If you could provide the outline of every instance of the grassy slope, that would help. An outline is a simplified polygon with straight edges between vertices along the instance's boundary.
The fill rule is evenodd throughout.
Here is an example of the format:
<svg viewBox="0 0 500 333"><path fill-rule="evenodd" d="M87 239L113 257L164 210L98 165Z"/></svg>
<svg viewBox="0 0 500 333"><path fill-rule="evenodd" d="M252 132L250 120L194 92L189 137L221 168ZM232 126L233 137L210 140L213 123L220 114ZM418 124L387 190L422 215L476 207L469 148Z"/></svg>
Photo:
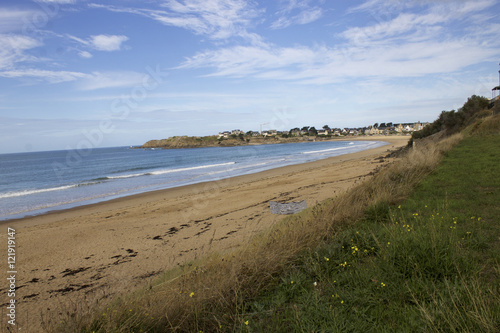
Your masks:
<svg viewBox="0 0 500 333"><path fill-rule="evenodd" d="M58 326L48 323L47 330L62 332L157 332L173 331L189 332L240 331L265 332L306 331L310 332L449 331L497 331L499 327L499 227L500 184L498 179L500 148L500 117L496 117L496 122L488 121L474 127L471 132L492 134L468 138L447 155L436 171L435 167L441 157L458 139L452 138L440 141L438 145L419 145L396 163L345 194L281 221L270 231L254 239L240 250L170 271L147 288L119 298L113 304L68 310L68 315L57 319Z"/></svg>
<svg viewBox="0 0 500 333"><path fill-rule="evenodd" d="M244 331L308 332L331 331L346 332L445 331L500 332L500 220L500 135L469 137L449 152L435 172L422 182L410 198L399 206L380 204L371 207L364 221L346 229L315 250L303 255L298 263L283 275L280 282L255 299L246 302L241 313L240 324L229 328Z"/></svg>

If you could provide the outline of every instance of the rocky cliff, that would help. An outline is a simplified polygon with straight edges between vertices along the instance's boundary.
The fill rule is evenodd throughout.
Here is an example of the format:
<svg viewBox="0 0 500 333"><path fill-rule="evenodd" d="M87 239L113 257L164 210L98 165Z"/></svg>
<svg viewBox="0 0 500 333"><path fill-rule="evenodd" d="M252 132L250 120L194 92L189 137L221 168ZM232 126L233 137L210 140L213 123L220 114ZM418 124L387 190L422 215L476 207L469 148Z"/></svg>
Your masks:
<svg viewBox="0 0 500 333"><path fill-rule="evenodd" d="M323 141L330 139L325 137L325 138L309 136L299 137L293 137L285 138L276 136L268 137L249 137L245 136L233 138L234 137L226 138L219 138L216 136L194 137L182 136L176 136L167 139L157 140L151 140L137 148L156 148L169 149L188 148L211 147L225 147L251 145L270 144L315 141Z"/></svg>

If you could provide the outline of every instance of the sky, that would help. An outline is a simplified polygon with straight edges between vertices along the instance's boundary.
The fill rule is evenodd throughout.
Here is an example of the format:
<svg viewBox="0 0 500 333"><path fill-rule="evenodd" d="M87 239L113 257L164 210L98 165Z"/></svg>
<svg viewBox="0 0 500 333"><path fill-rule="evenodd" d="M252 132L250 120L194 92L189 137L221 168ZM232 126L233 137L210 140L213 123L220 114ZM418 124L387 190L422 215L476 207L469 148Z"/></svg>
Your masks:
<svg viewBox="0 0 500 333"><path fill-rule="evenodd" d="M286 130L302 126L361 127L384 122L434 121L442 110L457 109L473 94L491 98L491 89L499 84L500 40L500 1L488 0L417 0L413 1L385 0L348 1L328 0L124 0L120 1L86 0L3 0L0 6L0 153L24 152L65 149L87 151L99 147L139 145L149 140L182 135L205 136L227 130L240 129L244 131L266 129Z"/></svg>

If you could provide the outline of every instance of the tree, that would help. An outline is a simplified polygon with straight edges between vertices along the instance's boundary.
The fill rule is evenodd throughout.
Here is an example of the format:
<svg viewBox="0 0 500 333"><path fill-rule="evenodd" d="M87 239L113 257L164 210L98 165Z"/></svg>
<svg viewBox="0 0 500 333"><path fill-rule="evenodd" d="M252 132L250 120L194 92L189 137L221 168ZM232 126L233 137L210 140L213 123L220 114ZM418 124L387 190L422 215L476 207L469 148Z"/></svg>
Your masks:
<svg viewBox="0 0 500 333"><path fill-rule="evenodd" d="M449 111L442 111L438 118L432 123L421 130L413 133L408 145L411 145L414 140L426 137L443 130L447 136L461 130L471 123L477 118L489 113L484 112L490 101L484 97L473 95L467 101L458 111L453 110Z"/></svg>
<svg viewBox="0 0 500 333"><path fill-rule="evenodd" d="M331 129L328 125L324 125L323 128L325 131L331 131Z"/></svg>
<svg viewBox="0 0 500 333"><path fill-rule="evenodd" d="M470 97L469 97L467 101L463 106L458 112L462 112L465 114L466 118L470 118L474 115L488 107L490 101L486 98L481 96L474 95Z"/></svg>
<svg viewBox="0 0 500 333"><path fill-rule="evenodd" d="M300 129L297 127L295 128L290 129L289 134L290 136L299 135L300 135Z"/></svg>
<svg viewBox="0 0 500 333"><path fill-rule="evenodd" d="M318 134L316 129L314 128L316 127L310 127L308 133L311 135L316 135Z"/></svg>
<svg viewBox="0 0 500 333"><path fill-rule="evenodd" d="M378 123L376 123L372 126L375 128L378 128L379 127Z"/></svg>

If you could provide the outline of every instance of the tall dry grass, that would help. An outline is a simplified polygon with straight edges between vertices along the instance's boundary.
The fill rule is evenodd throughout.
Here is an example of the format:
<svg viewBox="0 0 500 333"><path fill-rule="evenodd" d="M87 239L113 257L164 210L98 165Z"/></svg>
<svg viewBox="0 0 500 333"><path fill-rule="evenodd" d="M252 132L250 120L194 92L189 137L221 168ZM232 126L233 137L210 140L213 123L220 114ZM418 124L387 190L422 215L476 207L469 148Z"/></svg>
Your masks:
<svg viewBox="0 0 500 333"><path fill-rule="evenodd" d="M160 332L169 331L190 332L203 330L204 332L219 331L222 323L227 327L227 323L241 323L240 317L242 300L251 299L273 284L273 280L285 269L294 263L298 254L306 249L318 246L325 239L330 239L345 226L352 224L362 217L367 208L378 203L395 203L404 199L419 182L435 168L441 159L442 155L462 139L461 133L438 141L429 139L418 141L416 146L389 166L381 170L368 180L336 198L327 200L296 215L282 219L269 230L253 238L249 243L230 253L212 255L201 262L190 264L169 272L145 288L132 294L126 295L107 306L75 314L68 311L60 327L46 327L50 331L69 332L73 331L86 332L128 332L135 331Z"/></svg>
<svg viewBox="0 0 500 333"><path fill-rule="evenodd" d="M490 117L480 119L470 126L470 130L469 128L468 131L471 135L478 135L482 136L493 135L498 134L500 129L500 113L496 113L496 114ZM500 103L497 102L495 107L500 109Z"/></svg>

